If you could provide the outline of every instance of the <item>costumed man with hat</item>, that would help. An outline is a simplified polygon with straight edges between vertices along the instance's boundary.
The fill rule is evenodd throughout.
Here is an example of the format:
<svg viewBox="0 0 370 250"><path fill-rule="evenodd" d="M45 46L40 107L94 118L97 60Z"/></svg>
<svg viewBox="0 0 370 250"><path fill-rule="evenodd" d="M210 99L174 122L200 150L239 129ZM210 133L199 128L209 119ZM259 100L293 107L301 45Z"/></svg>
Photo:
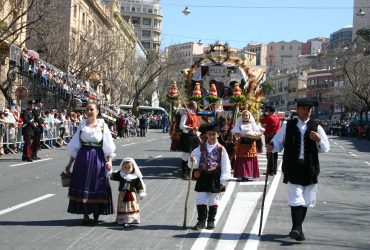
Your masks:
<svg viewBox="0 0 370 250"><path fill-rule="evenodd" d="M196 224L192 229L195 230L200 230L205 228L211 230L215 228L215 217L217 213L217 210L220 199L220 192L225 191L225 185L227 180L231 178L231 164L226 149L218 142L219 128L215 123L202 128L206 131L207 140L191 152L191 155L189 159L188 166L190 168L193 163L194 175L197 179L195 187L195 191L198 192L196 203L198 215L198 220Z"/></svg>
<svg viewBox="0 0 370 250"><path fill-rule="evenodd" d="M268 144L274 136L279 130L280 128L280 118L275 113L275 108L272 106L268 106L266 109L267 113L267 116L261 118L260 121L261 125L263 125L265 129L264 133L265 139L265 144L268 145ZM266 155L268 159L268 163L267 170L266 174L272 175L276 175L277 171L278 153L276 152L274 153L267 153Z"/></svg>
<svg viewBox="0 0 370 250"><path fill-rule="evenodd" d="M43 134L44 124L44 120L41 115L41 109L43 105L43 103L39 100L37 100L36 99L34 108L32 110L33 116L34 114L34 119L37 124L34 129L33 134L32 147L32 159L36 160L40 159L42 159L37 156L37 152L38 152L40 146L41 136Z"/></svg>
<svg viewBox="0 0 370 250"><path fill-rule="evenodd" d="M200 142L199 138L197 134L198 130L198 118L196 114L197 107L197 103L195 101L191 101L188 105L187 110L181 117L179 128L183 131L180 136L180 140L179 151L183 151L182 158L182 173L184 178L188 178L187 163L189 157L191 152L198 146Z"/></svg>
<svg viewBox="0 0 370 250"><path fill-rule="evenodd" d="M290 120L285 124L282 127L267 146L267 152L279 152L284 149L282 168L284 176L283 182L288 185L288 204L291 208L292 226L289 237L298 241L305 240L302 225L305 218L308 207L314 207L316 203L317 185L320 168L318 152L328 152L331 148L325 132L315 119L310 118L313 106L319 105L315 99L307 98L296 99L297 105L297 117Z"/></svg>
<svg viewBox="0 0 370 250"><path fill-rule="evenodd" d="M32 101L28 101L28 105L26 110L23 110L22 114L21 115L23 120L22 131L23 138L24 142L22 158L22 161L27 161L32 162L31 149L31 141L33 134L34 129L37 125L37 124L34 119L34 116L32 111L34 102L31 100Z"/></svg>

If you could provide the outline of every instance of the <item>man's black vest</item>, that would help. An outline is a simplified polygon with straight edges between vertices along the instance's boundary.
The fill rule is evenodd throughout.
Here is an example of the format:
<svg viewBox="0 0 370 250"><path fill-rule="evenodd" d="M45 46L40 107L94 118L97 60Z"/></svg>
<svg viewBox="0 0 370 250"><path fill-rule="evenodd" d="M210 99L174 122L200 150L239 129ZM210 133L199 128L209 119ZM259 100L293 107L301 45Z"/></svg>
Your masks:
<svg viewBox="0 0 370 250"><path fill-rule="evenodd" d="M309 139L309 132L313 131L317 133L318 124L316 120L310 119L307 123L307 129L304 135L304 164L299 164L298 161L300 153L301 141L301 134L299 129L297 126L298 119L296 118L287 122L284 149L282 169L284 174L284 178L283 182L286 183L291 182L289 183L296 184L306 186L312 184L316 184L318 181L318 177L320 170L318 155L318 149L315 141Z"/></svg>

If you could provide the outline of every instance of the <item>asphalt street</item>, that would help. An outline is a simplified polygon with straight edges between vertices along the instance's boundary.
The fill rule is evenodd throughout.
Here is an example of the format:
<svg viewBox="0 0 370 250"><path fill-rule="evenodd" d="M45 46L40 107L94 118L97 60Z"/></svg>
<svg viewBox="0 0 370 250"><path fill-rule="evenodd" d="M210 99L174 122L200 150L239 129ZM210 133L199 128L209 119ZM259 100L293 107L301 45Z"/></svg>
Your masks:
<svg viewBox="0 0 370 250"><path fill-rule="evenodd" d="M140 203L142 221L140 225L126 228L115 224L115 215L102 216L100 224L93 226L81 226L81 216L68 214L66 210L68 205L67 188L62 188L59 174L64 170L68 158L64 148L50 150L42 149L39 154L42 160L28 163L20 161L21 155L8 155L0 157L0 249L170 249L303 249L370 249L370 199L368 193L370 189L370 142L346 137L330 137L331 152L320 155L321 171L319 179L319 188L316 208L309 208L304 225L306 241L300 242L289 239L288 235L291 225L290 210L286 201L286 185L282 183L281 171L275 177L269 177L265 206L262 236L258 236L262 195L265 177L249 182L238 182L230 180L222 197L216 221L216 229L212 231L206 230L195 232L190 229L196 222L197 215L194 202L196 195L193 181L189 198L187 227L183 228L184 204L188 183L181 178L179 152L169 151L170 137L159 130L150 130L147 137L134 137L115 140L117 157L113 161L114 169L118 170L119 163L125 157L134 157L143 173L148 195ZM260 171L264 172L266 165L265 154L259 154ZM111 181L114 201L118 196L118 183Z"/></svg>

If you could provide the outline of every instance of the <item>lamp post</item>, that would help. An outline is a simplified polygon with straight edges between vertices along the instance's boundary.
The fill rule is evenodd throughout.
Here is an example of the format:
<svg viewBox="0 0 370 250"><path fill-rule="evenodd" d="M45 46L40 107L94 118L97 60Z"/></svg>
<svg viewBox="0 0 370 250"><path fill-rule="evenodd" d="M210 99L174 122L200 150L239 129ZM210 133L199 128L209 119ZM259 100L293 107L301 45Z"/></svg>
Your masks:
<svg viewBox="0 0 370 250"><path fill-rule="evenodd" d="M187 16L191 13L188 7L186 6L184 10L181 12L186 16Z"/></svg>

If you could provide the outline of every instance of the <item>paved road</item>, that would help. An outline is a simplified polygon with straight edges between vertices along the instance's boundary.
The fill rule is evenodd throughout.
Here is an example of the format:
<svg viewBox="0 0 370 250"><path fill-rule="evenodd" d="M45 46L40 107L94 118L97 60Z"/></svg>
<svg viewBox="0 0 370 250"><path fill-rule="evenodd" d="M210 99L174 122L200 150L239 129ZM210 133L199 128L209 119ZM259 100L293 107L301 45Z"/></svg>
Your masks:
<svg viewBox="0 0 370 250"><path fill-rule="evenodd" d="M80 216L66 214L68 202L66 188L61 187L59 176L67 161L65 149L47 150L40 150L42 161L27 163L20 161L18 156L7 156L0 158L0 249L198 249L285 249L287 245L291 249L370 249L368 238L370 234L370 216L368 191L370 186L370 143L346 138L331 137L332 152L321 155L322 172L320 176L320 183L317 207L308 211L304 227L307 240L303 242L295 242L286 237L291 225L289 208L286 204L286 185L282 184L281 173L269 180L265 209L265 224L262 237L258 237L259 216L264 177L252 182L242 183L230 181L219 208L216 230L198 233L190 230L190 226L195 225L197 216L194 203L195 191L190 193L188 216L188 228L182 228L184 200L188 183L180 178L179 163L179 153L169 151L169 136L152 129L146 138L116 139L117 151L117 158L113 163L116 170L122 158L127 157L135 158L142 170L149 195L140 204L142 211L142 222L138 227L124 228L114 223L115 215L101 217L104 221L96 226L80 226ZM259 157L261 173L267 165L262 153ZM118 184L112 181L114 199L116 199Z"/></svg>

